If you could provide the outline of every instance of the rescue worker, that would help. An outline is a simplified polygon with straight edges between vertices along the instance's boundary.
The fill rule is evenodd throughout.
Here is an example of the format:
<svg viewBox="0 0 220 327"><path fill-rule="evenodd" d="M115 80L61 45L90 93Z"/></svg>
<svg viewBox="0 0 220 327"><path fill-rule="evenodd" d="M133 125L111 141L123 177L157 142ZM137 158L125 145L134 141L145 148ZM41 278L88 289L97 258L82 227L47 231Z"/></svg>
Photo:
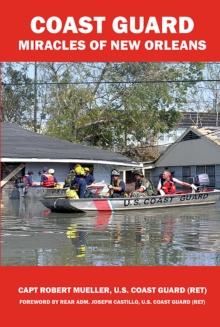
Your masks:
<svg viewBox="0 0 220 327"><path fill-rule="evenodd" d="M118 170L114 169L111 174L112 180L112 184L110 185L108 185L110 196L110 197L115 198L117 198L124 197L125 189L126 188L125 184L120 178L120 172Z"/></svg>
<svg viewBox="0 0 220 327"><path fill-rule="evenodd" d="M76 187L74 186L70 186L66 191L66 198L75 199L79 199L79 197L76 191Z"/></svg>
<svg viewBox="0 0 220 327"><path fill-rule="evenodd" d="M177 179L178 178L172 177L171 171L165 170L164 171L162 175L162 178L160 178L157 188L158 192L163 196L167 194L175 194L176 192L176 188L175 183L179 184L180 185L192 188L193 192L197 190L197 188L194 184L190 184Z"/></svg>
<svg viewBox="0 0 220 327"><path fill-rule="evenodd" d="M77 193L80 199L81 198L85 198L85 196L87 188L86 182L84 176L85 176L85 172L83 168L81 166L77 166L75 169L75 173L76 175L74 179L73 179L71 183L71 187L75 188Z"/></svg>
<svg viewBox="0 0 220 327"><path fill-rule="evenodd" d="M155 194L155 191L151 181L147 180L144 176L142 171L140 170L136 170L138 171L134 171L133 173L135 180L135 190L132 194L132 197L140 197L151 196Z"/></svg>
<svg viewBox="0 0 220 327"><path fill-rule="evenodd" d="M46 167L43 168L43 169L38 172L40 173L38 173L41 179L40 182L40 186L41 184L42 183L44 179L44 174L45 176L48 172L48 168Z"/></svg>
<svg viewBox="0 0 220 327"><path fill-rule="evenodd" d="M64 187L70 187L71 182L75 177L76 174L75 173L74 168L71 168L64 182Z"/></svg>
<svg viewBox="0 0 220 327"><path fill-rule="evenodd" d="M90 169L87 167L84 168L85 174L85 179L87 186L91 186L95 181L95 180L94 176L90 173Z"/></svg>
<svg viewBox="0 0 220 327"><path fill-rule="evenodd" d="M43 174L41 176L41 180L40 185L47 188L52 188L54 187L56 183L56 179L55 178L51 172L51 170L53 174L54 172L54 170L52 169L46 170L46 168L43 169Z"/></svg>
<svg viewBox="0 0 220 327"><path fill-rule="evenodd" d="M51 168L51 169L48 170L48 173L52 175L54 177L54 181L55 185L58 184L57 178L55 176L55 170Z"/></svg>

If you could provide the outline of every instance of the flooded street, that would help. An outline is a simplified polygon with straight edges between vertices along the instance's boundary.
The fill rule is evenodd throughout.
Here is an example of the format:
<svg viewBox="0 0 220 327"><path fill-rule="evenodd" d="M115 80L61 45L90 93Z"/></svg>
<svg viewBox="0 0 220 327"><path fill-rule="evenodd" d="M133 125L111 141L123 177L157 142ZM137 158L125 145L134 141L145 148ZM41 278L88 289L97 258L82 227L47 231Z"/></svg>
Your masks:
<svg viewBox="0 0 220 327"><path fill-rule="evenodd" d="M186 266L197 265L220 265L220 204L196 207L189 207L142 211L130 212L118 214L102 213L96 215L51 213L39 201L22 200L8 200L4 204L1 223L2 227L1 235L2 260L1 265L14 266L81 266L86 265L99 266L172 265L177 266L182 265Z"/></svg>

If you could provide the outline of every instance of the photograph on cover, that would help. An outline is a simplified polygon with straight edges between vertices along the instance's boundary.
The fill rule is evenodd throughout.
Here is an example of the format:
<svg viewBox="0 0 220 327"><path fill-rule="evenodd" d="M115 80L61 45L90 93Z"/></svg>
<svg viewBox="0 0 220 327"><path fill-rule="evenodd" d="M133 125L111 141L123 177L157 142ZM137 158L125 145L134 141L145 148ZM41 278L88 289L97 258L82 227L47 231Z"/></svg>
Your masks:
<svg viewBox="0 0 220 327"><path fill-rule="evenodd" d="M219 118L220 104L220 63L106 62L15 62L1 63L1 105L2 109L1 180L1 226L2 266L216 266L220 265L220 122Z"/></svg>

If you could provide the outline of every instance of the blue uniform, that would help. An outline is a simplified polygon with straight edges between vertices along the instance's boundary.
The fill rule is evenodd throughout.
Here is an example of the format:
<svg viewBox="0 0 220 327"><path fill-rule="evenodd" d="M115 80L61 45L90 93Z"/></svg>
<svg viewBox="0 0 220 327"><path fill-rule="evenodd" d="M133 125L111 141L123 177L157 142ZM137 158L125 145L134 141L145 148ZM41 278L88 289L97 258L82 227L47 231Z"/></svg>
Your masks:
<svg viewBox="0 0 220 327"><path fill-rule="evenodd" d="M88 186L92 184L95 180L93 176L94 175L89 174L85 176L85 179L86 183Z"/></svg>
<svg viewBox="0 0 220 327"><path fill-rule="evenodd" d="M85 196L86 191L87 187L86 181L84 177L78 176L77 175L71 183L71 186L76 185L78 189L77 191L79 198L84 198Z"/></svg>

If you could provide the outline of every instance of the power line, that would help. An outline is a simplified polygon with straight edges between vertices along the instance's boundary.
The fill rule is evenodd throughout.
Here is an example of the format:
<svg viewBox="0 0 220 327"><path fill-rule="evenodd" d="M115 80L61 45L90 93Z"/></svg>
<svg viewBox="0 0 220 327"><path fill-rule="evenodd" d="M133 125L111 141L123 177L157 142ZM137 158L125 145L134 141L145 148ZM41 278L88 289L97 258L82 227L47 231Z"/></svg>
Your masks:
<svg viewBox="0 0 220 327"><path fill-rule="evenodd" d="M102 84L148 84L153 83L151 84L164 83L191 83L212 82L220 82L220 79L201 79L197 80L155 80L135 81L91 81L77 82L79 81L73 82L41 82L39 81L35 83L36 82L26 83L8 83L2 82L3 87L4 86L20 86L39 85L81 85Z"/></svg>

